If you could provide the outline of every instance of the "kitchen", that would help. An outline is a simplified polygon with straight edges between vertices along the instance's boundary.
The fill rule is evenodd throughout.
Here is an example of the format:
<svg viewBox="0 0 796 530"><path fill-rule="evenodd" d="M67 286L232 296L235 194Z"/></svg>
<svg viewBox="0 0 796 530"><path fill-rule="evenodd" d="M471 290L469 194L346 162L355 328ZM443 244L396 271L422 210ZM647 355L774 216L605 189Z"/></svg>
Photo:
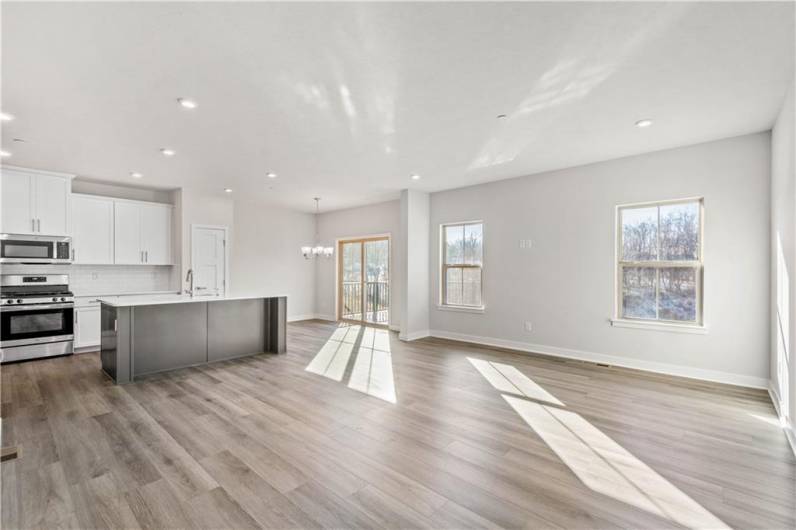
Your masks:
<svg viewBox="0 0 796 530"><path fill-rule="evenodd" d="M175 203L182 190L151 190L76 180L73 175L8 166L2 167L2 220L0 242L2 313L2 363L99 350L102 343L102 304L118 307L136 306L139 315L148 304L195 302L217 298L226 300L227 273L226 228L192 224L193 252L205 257L203 261L192 255L192 263L197 263L196 272L189 267L183 291L176 257L174 227L178 225ZM262 329L255 325L253 342L228 349L215 357L228 358L234 350L238 355L270 350L263 347ZM147 371L139 361L137 375L204 362L208 359L192 352L176 364L157 362ZM116 358L104 370L116 380ZM206 239L204 232L221 237L212 240L207 250L202 246ZM262 318L261 304L250 308ZM125 362L131 365L133 356L128 352ZM133 380L131 371L121 382ZM238 340L248 330L238 329ZM107 336L116 330L105 330Z"/></svg>

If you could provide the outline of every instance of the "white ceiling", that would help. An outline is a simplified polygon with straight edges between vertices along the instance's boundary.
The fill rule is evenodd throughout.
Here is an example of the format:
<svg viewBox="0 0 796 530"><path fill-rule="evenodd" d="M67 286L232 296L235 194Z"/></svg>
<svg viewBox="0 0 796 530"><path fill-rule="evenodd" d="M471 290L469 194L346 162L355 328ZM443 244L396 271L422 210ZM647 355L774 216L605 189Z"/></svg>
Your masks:
<svg viewBox="0 0 796 530"><path fill-rule="evenodd" d="M233 196L313 210L312 196L321 196L324 210L394 198L405 187L435 191L770 129L793 73L794 9L793 3L438 3L434 4L96 3L2 3L2 109L17 116L2 126L2 147L14 154L5 163L77 173L80 177L167 188L191 187L218 193L231 186ZM179 96L196 98L200 107L188 112L175 104ZM648 129L634 128L635 121L649 117L656 122ZM161 147L174 148L178 154L169 159L158 153ZM128 176L133 169L146 175L139 181ZM280 174L274 181L264 177L269 170Z"/></svg>

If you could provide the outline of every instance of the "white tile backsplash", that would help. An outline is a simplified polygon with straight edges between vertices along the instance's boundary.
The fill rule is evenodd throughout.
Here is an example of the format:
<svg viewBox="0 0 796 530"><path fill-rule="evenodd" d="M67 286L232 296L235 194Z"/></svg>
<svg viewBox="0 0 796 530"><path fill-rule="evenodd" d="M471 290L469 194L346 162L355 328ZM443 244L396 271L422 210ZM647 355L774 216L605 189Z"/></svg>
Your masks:
<svg viewBox="0 0 796 530"><path fill-rule="evenodd" d="M173 266L159 266L87 265L23 265L10 264L2 266L2 274L69 274L71 289L77 296L134 293L175 290L171 285Z"/></svg>
<svg viewBox="0 0 796 530"><path fill-rule="evenodd" d="M77 296L88 295L134 293L157 291L166 291L170 289L172 266L122 266L118 265L106 266L72 265L69 273L72 290Z"/></svg>

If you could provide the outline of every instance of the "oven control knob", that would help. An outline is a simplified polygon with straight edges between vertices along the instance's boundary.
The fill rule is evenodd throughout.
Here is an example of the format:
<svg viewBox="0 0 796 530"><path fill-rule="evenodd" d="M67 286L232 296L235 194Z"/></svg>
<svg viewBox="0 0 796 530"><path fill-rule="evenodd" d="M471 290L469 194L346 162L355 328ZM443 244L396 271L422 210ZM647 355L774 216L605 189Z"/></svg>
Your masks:
<svg viewBox="0 0 796 530"><path fill-rule="evenodd" d="M15 301L19 304L22 304L23 302L23 300L22 299L18 299Z"/></svg>
<svg viewBox="0 0 796 530"><path fill-rule="evenodd" d="M60 300L61 302L65 302L66 300L66 298L65 297L61 297Z"/></svg>
<svg viewBox="0 0 796 530"><path fill-rule="evenodd" d="M10 304L14 303L14 301L10 299L6 301L6 304Z"/></svg>
<svg viewBox="0 0 796 530"><path fill-rule="evenodd" d="M57 302L58 300L58 298L57 297L53 297L52 300L53 302Z"/></svg>

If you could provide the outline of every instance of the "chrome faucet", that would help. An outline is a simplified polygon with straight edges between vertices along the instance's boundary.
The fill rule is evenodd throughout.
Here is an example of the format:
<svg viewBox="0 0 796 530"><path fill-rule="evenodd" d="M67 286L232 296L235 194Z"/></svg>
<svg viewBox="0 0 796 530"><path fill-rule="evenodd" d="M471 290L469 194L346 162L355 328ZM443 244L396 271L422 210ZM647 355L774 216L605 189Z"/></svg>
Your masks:
<svg viewBox="0 0 796 530"><path fill-rule="evenodd" d="M185 283L190 282L190 289L186 291L185 290L185 294L189 294L193 296L194 287L193 280L193 270L189 269L186 276Z"/></svg>

